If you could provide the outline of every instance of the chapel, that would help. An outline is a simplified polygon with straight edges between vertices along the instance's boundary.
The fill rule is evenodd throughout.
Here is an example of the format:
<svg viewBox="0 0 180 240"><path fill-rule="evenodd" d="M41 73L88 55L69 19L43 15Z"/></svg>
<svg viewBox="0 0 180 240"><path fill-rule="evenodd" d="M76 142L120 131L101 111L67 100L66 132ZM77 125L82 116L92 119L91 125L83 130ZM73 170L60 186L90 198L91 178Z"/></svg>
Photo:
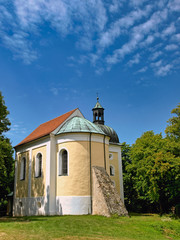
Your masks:
<svg viewBox="0 0 180 240"><path fill-rule="evenodd" d="M92 110L93 114L93 122L86 119L78 108L70 111L39 126L15 147L16 155L15 170L13 216L38 215L55 215L74 214L78 215L87 214L94 214L107 215L105 212L106 207L104 203L110 196L110 190L114 192L112 195L118 195L122 205L124 200L121 152L121 145L117 134L114 129L104 124L104 109L101 105L97 96L97 102ZM101 191L101 186L105 187Z"/></svg>

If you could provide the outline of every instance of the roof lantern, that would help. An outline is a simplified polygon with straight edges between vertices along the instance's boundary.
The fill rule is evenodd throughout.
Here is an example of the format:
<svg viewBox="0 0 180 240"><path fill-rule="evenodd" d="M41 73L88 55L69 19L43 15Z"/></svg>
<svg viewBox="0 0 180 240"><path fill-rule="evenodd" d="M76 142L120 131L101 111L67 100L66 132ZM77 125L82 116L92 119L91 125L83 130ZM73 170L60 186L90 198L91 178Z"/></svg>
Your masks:
<svg viewBox="0 0 180 240"><path fill-rule="evenodd" d="M97 124L101 124L104 125L104 109L99 102L99 98L97 95L97 102L94 108L92 109L93 113L93 123Z"/></svg>

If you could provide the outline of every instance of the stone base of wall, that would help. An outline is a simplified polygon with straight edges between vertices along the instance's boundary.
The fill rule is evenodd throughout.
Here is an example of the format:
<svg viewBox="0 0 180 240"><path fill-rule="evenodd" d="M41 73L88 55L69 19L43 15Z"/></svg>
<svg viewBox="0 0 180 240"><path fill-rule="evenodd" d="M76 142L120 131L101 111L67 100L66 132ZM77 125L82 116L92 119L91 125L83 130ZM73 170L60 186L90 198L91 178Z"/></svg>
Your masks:
<svg viewBox="0 0 180 240"><path fill-rule="evenodd" d="M93 184L92 191L92 210L93 210L92 214L95 215L101 215L109 217L112 215L116 214L120 216L128 216L128 213L121 199L119 194L114 186L112 181L104 168L96 166L92 166L92 180Z"/></svg>

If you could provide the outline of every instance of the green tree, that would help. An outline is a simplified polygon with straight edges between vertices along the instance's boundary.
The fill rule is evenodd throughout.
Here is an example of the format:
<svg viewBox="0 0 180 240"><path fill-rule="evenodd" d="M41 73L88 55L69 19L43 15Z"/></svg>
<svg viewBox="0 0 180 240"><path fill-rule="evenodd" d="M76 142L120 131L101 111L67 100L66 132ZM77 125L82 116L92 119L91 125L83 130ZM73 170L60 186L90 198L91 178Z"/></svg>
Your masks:
<svg viewBox="0 0 180 240"><path fill-rule="evenodd" d="M166 138L164 139L161 134L155 134L152 130L144 133L141 137L137 139L131 150L131 154L132 164L128 168L128 173L134 173L133 182L134 180L135 189L138 195L138 199L143 201L152 206L156 206L160 212L167 212L172 205L177 204L178 194L178 190L180 186L180 157L173 154L171 140Z"/></svg>
<svg viewBox="0 0 180 240"><path fill-rule="evenodd" d="M6 106L5 107L5 102L1 93L0 91L0 211L6 210L5 209L7 202L7 194L11 192L13 189L13 172L14 168L13 151L10 141L4 134L6 132L10 129L10 122L7 116L9 113Z"/></svg>
<svg viewBox="0 0 180 240"><path fill-rule="evenodd" d="M131 153L131 146L125 142L123 142L121 146L122 155L122 159L123 177L124 191L124 195L125 205L128 211L133 211L135 210L135 206L137 206L137 194L135 190L134 185L133 176L134 176L133 172L128 172L129 165L130 167L132 163L130 155Z"/></svg>
<svg viewBox="0 0 180 240"><path fill-rule="evenodd" d="M165 132L167 135L168 136L175 139L176 140L180 141L180 103L176 108L171 111L172 114L176 114L177 115L171 118L167 121L169 124L166 129Z"/></svg>

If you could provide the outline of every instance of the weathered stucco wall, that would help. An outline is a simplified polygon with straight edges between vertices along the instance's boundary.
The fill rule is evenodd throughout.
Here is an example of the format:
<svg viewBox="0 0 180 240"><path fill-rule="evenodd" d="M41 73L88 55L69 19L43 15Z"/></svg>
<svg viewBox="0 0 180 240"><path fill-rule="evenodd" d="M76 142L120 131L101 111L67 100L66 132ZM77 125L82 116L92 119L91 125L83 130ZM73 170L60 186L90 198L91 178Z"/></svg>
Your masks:
<svg viewBox="0 0 180 240"><path fill-rule="evenodd" d="M46 146L44 146L32 150L32 157L31 174L31 197L36 197L45 196L45 189L46 171ZM36 157L38 153L41 153L42 155L42 173L41 177L35 177L35 167Z"/></svg>
<svg viewBox="0 0 180 240"><path fill-rule="evenodd" d="M29 151L28 151L18 154L17 159L17 173L16 190L16 198L23 198L28 197L28 185L29 169ZM24 156L26 159L26 165L25 178L24 180L20 180L21 165L21 161Z"/></svg>

